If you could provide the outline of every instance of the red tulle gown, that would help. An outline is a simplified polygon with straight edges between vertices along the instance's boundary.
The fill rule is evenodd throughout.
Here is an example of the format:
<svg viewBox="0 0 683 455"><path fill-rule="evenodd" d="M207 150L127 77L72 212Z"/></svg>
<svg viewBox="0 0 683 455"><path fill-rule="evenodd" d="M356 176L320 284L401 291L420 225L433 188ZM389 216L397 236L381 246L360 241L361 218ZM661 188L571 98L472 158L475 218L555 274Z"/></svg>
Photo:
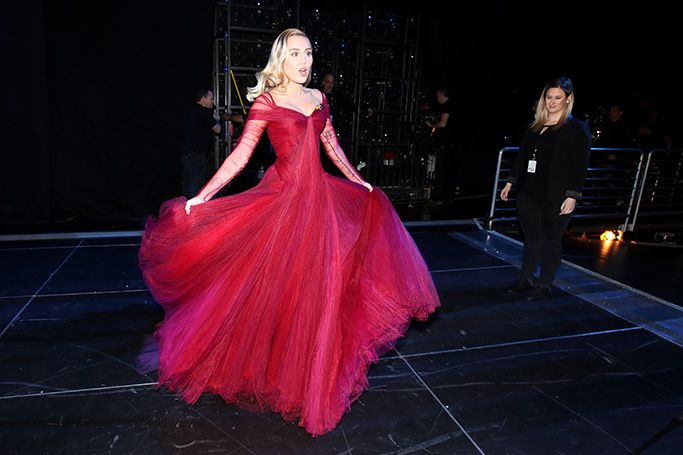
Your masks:
<svg viewBox="0 0 683 455"><path fill-rule="evenodd" d="M295 420L314 436L331 431L367 385L367 368L404 333L411 318L424 320L440 303L425 262L384 193L376 188L370 193L342 152L329 119L329 107L325 99L310 115L277 105L267 92L255 99L238 145L198 196L209 202L194 207L186 216L183 197L164 202L158 219L148 220L138 257L146 284L166 313L155 334L159 351L159 384L179 393L187 403L194 403L204 391L251 410L280 412L286 420ZM267 131L278 158L257 186L243 193L209 200L243 168L263 131ZM328 175L321 167L319 147L322 142L329 155L349 180Z"/></svg>

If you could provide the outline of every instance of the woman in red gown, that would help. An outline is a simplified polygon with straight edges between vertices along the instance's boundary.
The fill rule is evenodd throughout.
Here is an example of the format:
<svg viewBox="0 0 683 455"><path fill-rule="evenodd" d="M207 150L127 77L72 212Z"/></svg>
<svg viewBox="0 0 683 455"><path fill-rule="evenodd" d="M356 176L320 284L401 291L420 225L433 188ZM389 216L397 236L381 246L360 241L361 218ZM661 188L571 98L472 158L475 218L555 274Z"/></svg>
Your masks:
<svg viewBox="0 0 683 455"><path fill-rule="evenodd" d="M412 317L423 320L439 306L438 296L424 261L386 196L362 179L342 152L331 123L327 101L319 91L307 88L312 62L311 45L304 32L288 28L275 39L266 69L257 74L257 85L249 90L253 105L236 148L196 197L172 199L161 206L159 218L148 220L138 257L146 284L166 313L155 334L159 350L159 384L181 394L188 403L194 403L204 391L251 410L279 412L286 420L295 420L315 437L332 430L367 385L367 369L403 335ZM268 169L259 185L243 193L211 200L244 166L264 130L268 135L277 155L276 163ZM348 179L340 179L324 172L319 159L319 143Z"/></svg>

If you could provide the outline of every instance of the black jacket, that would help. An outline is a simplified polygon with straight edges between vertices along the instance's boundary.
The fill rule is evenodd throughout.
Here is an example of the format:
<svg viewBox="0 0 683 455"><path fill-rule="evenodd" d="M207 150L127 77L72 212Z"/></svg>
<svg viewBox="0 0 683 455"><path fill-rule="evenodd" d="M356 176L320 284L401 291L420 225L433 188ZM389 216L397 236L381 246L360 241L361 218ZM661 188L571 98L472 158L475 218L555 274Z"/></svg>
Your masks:
<svg viewBox="0 0 683 455"><path fill-rule="evenodd" d="M591 151L591 134L586 123L570 116L568 120L560 127L553 151L553 158L550 170L548 194L548 200L554 203L561 204L567 196L578 200L581 196ZM534 133L528 128L523 137L519 152L515 158L507 181L514 185L524 178L527 164L532 154L529 145L529 136Z"/></svg>

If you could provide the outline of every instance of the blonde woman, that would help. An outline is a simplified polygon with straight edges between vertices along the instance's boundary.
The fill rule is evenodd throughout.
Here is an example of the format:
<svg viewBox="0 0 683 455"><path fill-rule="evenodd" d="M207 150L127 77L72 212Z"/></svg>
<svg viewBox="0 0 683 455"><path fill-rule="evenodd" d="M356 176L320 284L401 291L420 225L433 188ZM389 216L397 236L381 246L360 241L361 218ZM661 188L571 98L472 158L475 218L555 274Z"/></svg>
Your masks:
<svg viewBox="0 0 683 455"><path fill-rule="evenodd" d="M510 190L515 186L518 217L524 236L523 260L520 277L509 291L516 292L530 291L527 299L542 299L552 294L551 285L561 260L561 241L577 202L581 195L591 149L591 134L586 124L571 115L574 102L574 89L570 78L562 77L549 82L544 88L535 108L535 119L524 134L519 152L515 158L506 184L501 193L501 199L508 201ZM540 261L540 275L537 283L533 278Z"/></svg>
<svg viewBox="0 0 683 455"><path fill-rule="evenodd" d="M298 29L287 29L274 40L267 66L257 75L257 85L248 91L253 104L236 148L202 190L192 199L177 198L163 204L158 219L149 220L143 238L139 256L145 282L165 311L165 319L155 332L159 350L159 384L178 392L189 403L194 403L203 392L218 394L225 400L256 411L270 410L296 421L315 437L332 430L367 385L367 368L405 332L411 318L426 319L440 304L425 262L383 192L364 181L342 152L329 117L329 104L320 91L306 88L311 76L312 52L310 40ZM259 185L243 193L211 200L244 166L263 132L267 132L278 158ZM319 143L347 178L332 177L321 169Z"/></svg>

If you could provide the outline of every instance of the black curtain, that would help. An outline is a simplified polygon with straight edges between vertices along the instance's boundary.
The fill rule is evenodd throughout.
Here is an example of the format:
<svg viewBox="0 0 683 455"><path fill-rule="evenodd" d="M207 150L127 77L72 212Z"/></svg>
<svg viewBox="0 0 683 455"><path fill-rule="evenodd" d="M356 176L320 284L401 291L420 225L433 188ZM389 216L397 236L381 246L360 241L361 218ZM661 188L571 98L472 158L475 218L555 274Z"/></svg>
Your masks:
<svg viewBox="0 0 683 455"><path fill-rule="evenodd" d="M0 182L0 223L6 232L60 227L113 227L141 225L147 215L156 211L161 201L179 194L179 134L182 111L193 103L196 89L211 86L213 16L214 2L206 0L189 2L178 0L143 2L41 1L30 0L21 2L3 2L0 11L1 57L0 84L2 123Z"/></svg>

